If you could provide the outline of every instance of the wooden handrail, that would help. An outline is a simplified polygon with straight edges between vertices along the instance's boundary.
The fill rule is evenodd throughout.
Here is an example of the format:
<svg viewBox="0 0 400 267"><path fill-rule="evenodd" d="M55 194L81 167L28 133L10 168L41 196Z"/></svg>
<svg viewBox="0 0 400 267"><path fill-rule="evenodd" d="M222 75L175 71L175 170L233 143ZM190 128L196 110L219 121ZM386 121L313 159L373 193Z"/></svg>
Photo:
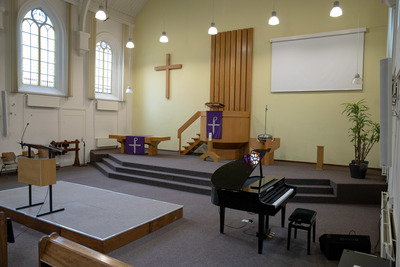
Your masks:
<svg viewBox="0 0 400 267"><path fill-rule="evenodd" d="M179 154L181 151L181 136L183 132L184 131L198 119L201 115L201 111L197 111L194 115L183 124L178 130L179 148Z"/></svg>

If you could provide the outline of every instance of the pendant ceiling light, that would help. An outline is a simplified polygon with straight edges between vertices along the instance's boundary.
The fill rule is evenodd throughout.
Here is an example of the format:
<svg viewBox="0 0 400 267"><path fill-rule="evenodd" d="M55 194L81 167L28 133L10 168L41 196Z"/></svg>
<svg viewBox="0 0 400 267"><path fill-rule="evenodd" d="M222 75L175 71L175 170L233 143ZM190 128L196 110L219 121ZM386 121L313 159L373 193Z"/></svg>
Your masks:
<svg viewBox="0 0 400 267"><path fill-rule="evenodd" d="M354 77L352 81L352 84L357 85L362 84L362 79L358 72L357 72Z"/></svg>
<svg viewBox="0 0 400 267"><path fill-rule="evenodd" d="M216 23L212 22L210 28L208 30L208 34L211 35L216 35L218 32L217 27L216 29L215 24Z"/></svg>
<svg viewBox="0 0 400 267"><path fill-rule="evenodd" d="M359 49L360 41L360 7L361 7L359 2L358 4L358 8L359 8L358 12L357 21L358 28L357 39L357 60L356 65L357 63L356 73L353 78L352 83L354 85L361 85L362 83L362 79L359 73L359 67L358 69L359 64L359 60L360 48Z"/></svg>
<svg viewBox="0 0 400 267"><path fill-rule="evenodd" d="M134 48L134 44L131 37L130 39L129 37L127 44L126 42L126 47L129 48Z"/></svg>
<svg viewBox="0 0 400 267"><path fill-rule="evenodd" d="M334 6L330 12L330 16L333 17L338 17L342 15L343 13L343 12L339 5L339 1L335 1L334 4Z"/></svg>
<svg viewBox="0 0 400 267"><path fill-rule="evenodd" d="M268 22L268 24L274 26L272 25L277 25L279 24L279 20L277 16L276 15L276 11L273 11L271 16Z"/></svg>
<svg viewBox="0 0 400 267"><path fill-rule="evenodd" d="M96 12L95 17L97 19L103 21L107 20L107 16L106 12L107 10L108 4L107 0L106 1L106 10L104 10L104 6L102 5L99 6L99 10Z"/></svg>
<svg viewBox="0 0 400 267"><path fill-rule="evenodd" d="M210 28L208 30L208 34L211 35L216 35L218 32L217 28L215 27L214 16L214 1L212 0L212 20Z"/></svg>
<svg viewBox="0 0 400 267"><path fill-rule="evenodd" d="M160 42L163 43L168 43L168 37L166 36L166 32L164 31L163 30L162 35L160 38Z"/></svg>
<svg viewBox="0 0 400 267"><path fill-rule="evenodd" d="M131 88L131 86L128 86L126 90L127 95L128 94L132 94L133 92Z"/></svg>
<svg viewBox="0 0 400 267"><path fill-rule="evenodd" d="M165 27L165 22L166 8L166 4L165 2L167 1L163 1L163 13L162 11L163 17L163 29L162 34L159 40L162 43L168 43L168 38L166 34Z"/></svg>
<svg viewBox="0 0 400 267"><path fill-rule="evenodd" d="M273 1L272 14L268 22L268 24L274 26L274 25L278 25L279 24L279 20L277 16L277 12L274 10L276 10L275 7L275 1Z"/></svg>
<svg viewBox="0 0 400 267"><path fill-rule="evenodd" d="M99 10L96 12L95 17L97 19L102 21L106 20L107 17L105 11L104 12L104 8L101 4L99 7Z"/></svg>

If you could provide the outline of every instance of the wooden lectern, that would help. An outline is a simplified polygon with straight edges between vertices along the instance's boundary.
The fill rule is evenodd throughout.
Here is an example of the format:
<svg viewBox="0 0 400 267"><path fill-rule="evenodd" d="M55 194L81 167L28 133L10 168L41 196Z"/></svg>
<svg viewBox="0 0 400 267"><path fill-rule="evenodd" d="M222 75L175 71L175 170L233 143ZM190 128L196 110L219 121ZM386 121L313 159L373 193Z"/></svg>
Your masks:
<svg viewBox="0 0 400 267"><path fill-rule="evenodd" d="M56 158L51 158L52 152L59 152L63 151L55 147L49 147L41 145L31 144L22 144L22 146L28 146L28 158L24 158L22 157L18 159L18 182L26 183L29 187L29 205L17 208L17 210L31 207L44 204L43 202L32 204L32 185L39 186L49 186L49 199L50 211L48 212L37 215L37 217L45 215L64 210L64 208L56 210L53 210L52 195L52 185L56 183ZM49 149L49 154L48 152L49 158L47 159L39 159L31 158L31 148L42 149Z"/></svg>

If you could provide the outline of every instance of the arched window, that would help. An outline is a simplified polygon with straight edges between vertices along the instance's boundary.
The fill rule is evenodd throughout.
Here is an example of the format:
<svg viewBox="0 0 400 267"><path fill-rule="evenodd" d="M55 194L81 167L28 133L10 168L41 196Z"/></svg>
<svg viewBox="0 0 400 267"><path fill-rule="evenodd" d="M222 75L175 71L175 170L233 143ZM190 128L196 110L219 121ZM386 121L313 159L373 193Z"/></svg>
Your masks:
<svg viewBox="0 0 400 267"><path fill-rule="evenodd" d="M36 8L27 12L23 20L21 30L22 34L21 38L22 48L22 84L41 86L55 88L55 55L56 51L55 46L55 33L53 25L50 19L43 10Z"/></svg>
<svg viewBox="0 0 400 267"><path fill-rule="evenodd" d="M16 29L17 33L18 85L17 91L21 93L30 93L63 96L68 96L69 65L68 60L68 34L66 24L68 18L67 14L58 13L59 9L54 9L52 5L48 5L45 1L27 0L20 8L18 12Z"/></svg>
<svg viewBox="0 0 400 267"><path fill-rule="evenodd" d="M112 94L112 78L113 54L110 46L107 42L103 41L99 41L96 45L96 63L95 70L96 68L95 77L95 92L99 93Z"/></svg>

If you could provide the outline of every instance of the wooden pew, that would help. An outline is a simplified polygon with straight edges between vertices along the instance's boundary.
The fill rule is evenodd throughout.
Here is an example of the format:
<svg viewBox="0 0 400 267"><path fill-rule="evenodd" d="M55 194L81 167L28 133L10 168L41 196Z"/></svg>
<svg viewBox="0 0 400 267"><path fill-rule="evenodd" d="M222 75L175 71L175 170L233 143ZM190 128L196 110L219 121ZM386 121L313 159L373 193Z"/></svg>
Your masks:
<svg viewBox="0 0 400 267"><path fill-rule="evenodd" d="M132 266L123 262L86 247L60 236L56 233L53 233L48 236L42 237L39 243L39 266L43 267L46 266L54 266L61 267L65 266L84 267L89 266L93 267L98 266L108 266L125 267Z"/></svg>
<svg viewBox="0 0 400 267"><path fill-rule="evenodd" d="M5 213L0 211L0 267L4 267L8 266L7 243L7 228L6 217Z"/></svg>

